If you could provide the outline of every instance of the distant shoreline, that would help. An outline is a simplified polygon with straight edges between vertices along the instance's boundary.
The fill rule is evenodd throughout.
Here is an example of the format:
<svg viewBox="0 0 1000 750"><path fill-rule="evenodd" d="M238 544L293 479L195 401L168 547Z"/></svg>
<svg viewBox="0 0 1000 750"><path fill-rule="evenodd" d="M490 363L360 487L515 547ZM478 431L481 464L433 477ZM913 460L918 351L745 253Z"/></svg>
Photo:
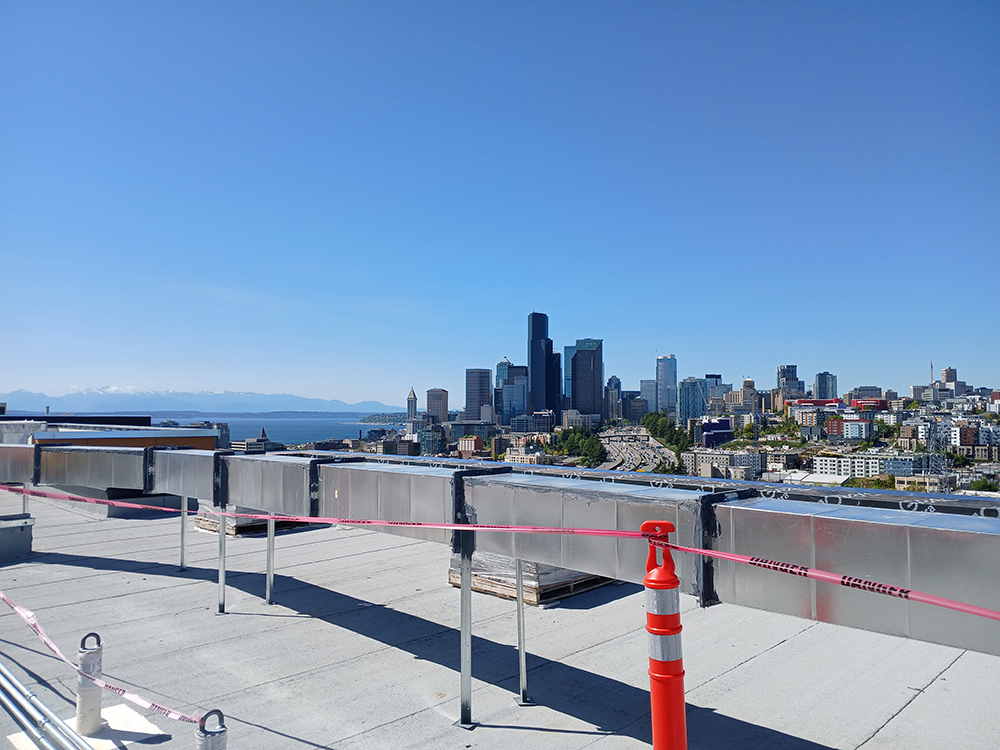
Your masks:
<svg viewBox="0 0 1000 750"><path fill-rule="evenodd" d="M163 410L152 411L146 410L133 410L127 411L115 410L115 411L52 413L48 416L57 417L78 416L149 416L154 419L165 417L192 419L199 421L199 417L210 416L215 417L277 419L300 418L307 419L311 418L324 419L336 418L357 419L377 413L369 411L287 411L253 412L189 411ZM12 417L20 415L33 417L46 416L38 413L21 410L8 410L7 415Z"/></svg>

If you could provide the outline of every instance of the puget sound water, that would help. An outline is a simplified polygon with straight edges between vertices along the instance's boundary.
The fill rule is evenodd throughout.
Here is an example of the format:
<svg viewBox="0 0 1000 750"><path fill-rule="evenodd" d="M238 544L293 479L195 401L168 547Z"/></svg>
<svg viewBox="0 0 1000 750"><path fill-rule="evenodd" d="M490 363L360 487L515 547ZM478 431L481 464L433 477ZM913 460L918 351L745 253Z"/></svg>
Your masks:
<svg viewBox="0 0 1000 750"><path fill-rule="evenodd" d="M401 431L405 426L401 424L384 424L360 423L358 415L340 416L334 413L304 413L300 415L290 416L286 413L273 416L266 414L221 414L188 412L178 413L156 412L152 418L152 425L156 425L162 420L172 420L184 425L199 421L228 423L232 440L244 440L258 437L263 427L269 439L281 443L293 445L330 439L357 439L360 432L363 439L369 430L377 428L391 428Z"/></svg>

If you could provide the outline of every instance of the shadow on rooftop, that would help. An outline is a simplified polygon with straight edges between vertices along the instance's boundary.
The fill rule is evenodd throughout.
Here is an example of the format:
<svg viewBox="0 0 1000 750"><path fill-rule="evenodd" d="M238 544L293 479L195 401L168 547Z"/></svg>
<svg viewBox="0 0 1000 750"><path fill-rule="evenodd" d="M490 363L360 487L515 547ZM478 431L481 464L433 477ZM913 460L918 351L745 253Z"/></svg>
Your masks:
<svg viewBox="0 0 1000 750"><path fill-rule="evenodd" d="M316 618L455 671L460 671L459 630L383 605L375 604L297 579L275 573L275 597L280 606ZM626 736L651 744L648 691L587 670L527 654L530 696L540 705L598 727L598 733ZM779 750L830 750L826 746L718 714L714 710L687 704L689 750L737 747L746 750L769 748ZM176 565L47 552L33 557L38 562L102 570L115 570L191 580L215 581L218 572L213 568L191 567L181 572ZM473 636L473 678L509 690L514 698L519 688L517 647ZM228 570L227 586L261 598L264 592L264 574ZM637 590L637 585L609 586L582 593L579 608L588 609ZM522 724L507 726L492 724L494 730L527 728Z"/></svg>

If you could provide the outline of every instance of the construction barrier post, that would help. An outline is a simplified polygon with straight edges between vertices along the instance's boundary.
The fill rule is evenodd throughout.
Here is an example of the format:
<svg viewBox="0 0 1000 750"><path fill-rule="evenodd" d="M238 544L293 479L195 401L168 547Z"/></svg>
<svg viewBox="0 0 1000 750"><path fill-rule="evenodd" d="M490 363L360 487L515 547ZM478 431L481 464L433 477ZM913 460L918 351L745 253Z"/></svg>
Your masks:
<svg viewBox="0 0 1000 750"><path fill-rule="evenodd" d="M102 727L102 688L79 673L77 679L76 706L76 731L83 736L93 736L98 734ZM81 671L97 679L102 679L103 646L100 637L97 633L89 633L82 638L78 652L78 664ZM97 644L89 649L86 644L92 636Z"/></svg>
<svg viewBox="0 0 1000 750"><path fill-rule="evenodd" d="M644 581L646 601L652 732L654 750L686 750L687 744L684 688L683 683L684 672L682 659L679 584L670 550L662 547L662 564L657 564L657 547L650 543ZM648 521L641 524L641 531L664 535L676 531L670 522Z"/></svg>
<svg viewBox="0 0 1000 750"><path fill-rule="evenodd" d="M208 712L200 719L198 727L195 731L196 741L196 750L226 750L227 744L227 729L224 723L224 714L217 709ZM207 720L214 715L218 725L216 729L211 730L206 727Z"/></svg>

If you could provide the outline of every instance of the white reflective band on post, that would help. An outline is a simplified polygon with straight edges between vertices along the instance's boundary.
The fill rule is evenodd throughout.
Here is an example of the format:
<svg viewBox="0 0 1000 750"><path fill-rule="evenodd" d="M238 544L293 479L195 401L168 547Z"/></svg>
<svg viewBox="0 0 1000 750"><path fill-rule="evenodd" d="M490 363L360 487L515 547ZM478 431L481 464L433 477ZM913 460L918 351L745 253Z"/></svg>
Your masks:
<svg viewBox="0 0 1000 750"><path fill-rule="evenodd" d="M646 609L647 613L657 615L671 615L679 613L679 588L665 589L655 589L646 587Z"/></svg>
<svg viewBox="0 0 1000 750"><path fill-rule="evenodd" d="M670 635L658 635L647 632L648 638L648 642L649 658L659 661L668 662L678 660L682 658L682 654L681 633Z"/></svg>

